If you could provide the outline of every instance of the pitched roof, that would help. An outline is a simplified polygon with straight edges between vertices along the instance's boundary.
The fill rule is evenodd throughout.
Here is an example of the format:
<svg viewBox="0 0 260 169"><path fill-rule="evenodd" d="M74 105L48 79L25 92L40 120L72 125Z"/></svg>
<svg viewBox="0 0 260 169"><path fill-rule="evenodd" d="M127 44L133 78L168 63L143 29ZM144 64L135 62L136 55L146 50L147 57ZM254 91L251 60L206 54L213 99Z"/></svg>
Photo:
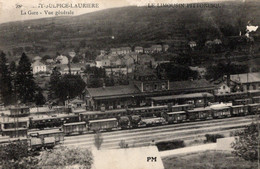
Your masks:
<svg viewBox="0 0 260 169"><path fill-rule="evenodd" d="M238 74L230 75L230 79L235 82L242 83L247 83L260 82L260 72L256 72L254 73L250 73Z"/></svg>
<svg viewBox="0 0 260 169"><path fill-rule="evenodd" d="M125 95L129 94L140 93L140 92L135 86L131 84L132 85L128 85L112 86L108 87L92 88L87 88L87 90L90 96L93 97L99 97L119 95Z"/></svg>
<svg viewBox="0 0 260 169"><path fill-rule="evenodd" d="M136 50L141 49L142 51L143 47L137 46L134 48Z"/></svg>
<svg viewBox="0 0 260 169"><path fill-rule="evenodd" d="M43 59L39 56L37 56L32 59L35 61Z"/></svg>
<svg viewBox="0 0 260 169"><path fill-rule="evenodd" d="M197 89L202 88L215 87L215 85L211 84L211 83L204 79L200 79L202 80L186 81L182 81L170 82L170 90L174 90L189 89L195 89L193 88Z"/></svg>
<svg viewBox="0 0 260 169"><path fill-rule="evenodd" d="M44 64L38 60L36 61L32 64L32 67L37 66L45 66L45 64Z"/></svg>

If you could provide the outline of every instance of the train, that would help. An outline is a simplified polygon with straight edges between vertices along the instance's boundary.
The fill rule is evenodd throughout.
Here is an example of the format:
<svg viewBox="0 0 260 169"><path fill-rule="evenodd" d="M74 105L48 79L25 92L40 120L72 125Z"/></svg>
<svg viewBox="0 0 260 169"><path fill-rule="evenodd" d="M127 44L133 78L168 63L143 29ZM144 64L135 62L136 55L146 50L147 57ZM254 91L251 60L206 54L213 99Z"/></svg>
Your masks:
<svg viewBox="0 0 260 169"><path fill-rule="evenodd" d="M251 103L253 104L233 105L229 105L221 104L217 106L207 107L194 108L190 108L190 105L183 105L173 106L174 108L178 107L179 110L172 110L165 105L164 108L160 107L160 112L147 111L147 108L142 109L138 108L139 115L134 113L136 111L132 111L132 115L127 114L126 112L122 110L121 115L118 110L116 114L111 113L104 117L103 113L99 113L95 114L96 120L92 120L93 113L84 113L80 114L82 118L80 122L63 124L62 129L65 135L81 134L91 132L104 131L108 131L122 129L127 129L139 127L146 127L159 125L170 124L194 121L216 119L233 117L250 115L254 115L259 113L260 103ZM158 107L151 108L150 106L150 110L158 109ZM114 116L118 114L117 118Z"/></svg>
<svg viewBox="0 0 260 169"><path fill-rule="evenodd" d="M260 96L252 96L254 97L241 99L242 98L237 97L233 100L231 105L209 106L208 104L201 107L191 104L186 103L178 105L169 104L165 105L148 106L144 107L120 109L101 111L78 111L71 114L61 114L42 117L29 117L29 121L22 120L10 122L1 122L1 131L3 136L7 135L12 137L23 136L27 135L28 129L31 130L37 129L38 130L55 128L59 128L67 135L80 134L88 132L107 131L118 129L126 129L150 126L193 121L200 120L205 120L219 118L224 118L236 116L242 116L259 113Z"/></svg>

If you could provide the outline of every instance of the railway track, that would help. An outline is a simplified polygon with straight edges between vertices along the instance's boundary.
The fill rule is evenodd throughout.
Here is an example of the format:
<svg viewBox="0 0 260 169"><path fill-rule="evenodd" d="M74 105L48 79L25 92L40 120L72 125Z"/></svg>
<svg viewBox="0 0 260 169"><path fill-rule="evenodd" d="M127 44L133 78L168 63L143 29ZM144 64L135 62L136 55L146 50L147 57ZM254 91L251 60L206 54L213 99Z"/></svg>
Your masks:
<svg viewBox="0 0 260 169"><path fill-rule="evenodd" d="M188 123L174 124L154 127L146 128L142 128L131 130L123 130L110 132L106 132L102 133L103 138L104 140L102 146L103 149L110 148L119 148L118 143L123 140L131 146L136 146L149 145L153 139L156 142L161 141L178 139L187 140L191 140L195 138L202 137L206 134L215 133L224 133L226 134L232 131L243 128L244 126L249 124L252 122L252 118L248 117L232 117L234 118L222 119L217 119L206 121L201 121ZM69 146L92 147L94 144L94 134L89 134L81 135L65 137L63 145Z"/></svg>

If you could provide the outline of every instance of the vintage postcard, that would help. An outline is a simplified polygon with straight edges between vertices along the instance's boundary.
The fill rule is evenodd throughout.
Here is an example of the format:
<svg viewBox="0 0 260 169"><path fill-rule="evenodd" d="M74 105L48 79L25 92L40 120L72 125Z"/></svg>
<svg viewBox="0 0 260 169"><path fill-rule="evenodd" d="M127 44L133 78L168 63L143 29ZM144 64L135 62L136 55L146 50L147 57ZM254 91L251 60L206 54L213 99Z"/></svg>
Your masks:
<svg viewBox="0 0 260 169"><path fill-rule="evenodd" d="M202 169L215 168L260 169L260 136L259 132L260 94L260 1L256 0L22 0L0 1L0 168L12 169L69 168L104 169Z"/></svg>

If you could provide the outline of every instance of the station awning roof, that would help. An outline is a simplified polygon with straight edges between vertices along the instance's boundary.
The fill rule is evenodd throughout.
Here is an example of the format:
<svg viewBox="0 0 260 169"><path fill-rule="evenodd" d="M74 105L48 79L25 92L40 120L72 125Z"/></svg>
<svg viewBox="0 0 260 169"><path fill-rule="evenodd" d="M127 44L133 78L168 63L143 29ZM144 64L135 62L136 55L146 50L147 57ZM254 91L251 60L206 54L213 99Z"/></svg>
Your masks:
<svg viewBox="0 0 260 169"><path fill-rule="evenodd" d="M169 100L184 99L200 98L209 97L213 97L213 95L209 93L205 92L203 93L193 93L189 94L175 95L165 96L153 97L150 99L154 101Z"/></svg>

